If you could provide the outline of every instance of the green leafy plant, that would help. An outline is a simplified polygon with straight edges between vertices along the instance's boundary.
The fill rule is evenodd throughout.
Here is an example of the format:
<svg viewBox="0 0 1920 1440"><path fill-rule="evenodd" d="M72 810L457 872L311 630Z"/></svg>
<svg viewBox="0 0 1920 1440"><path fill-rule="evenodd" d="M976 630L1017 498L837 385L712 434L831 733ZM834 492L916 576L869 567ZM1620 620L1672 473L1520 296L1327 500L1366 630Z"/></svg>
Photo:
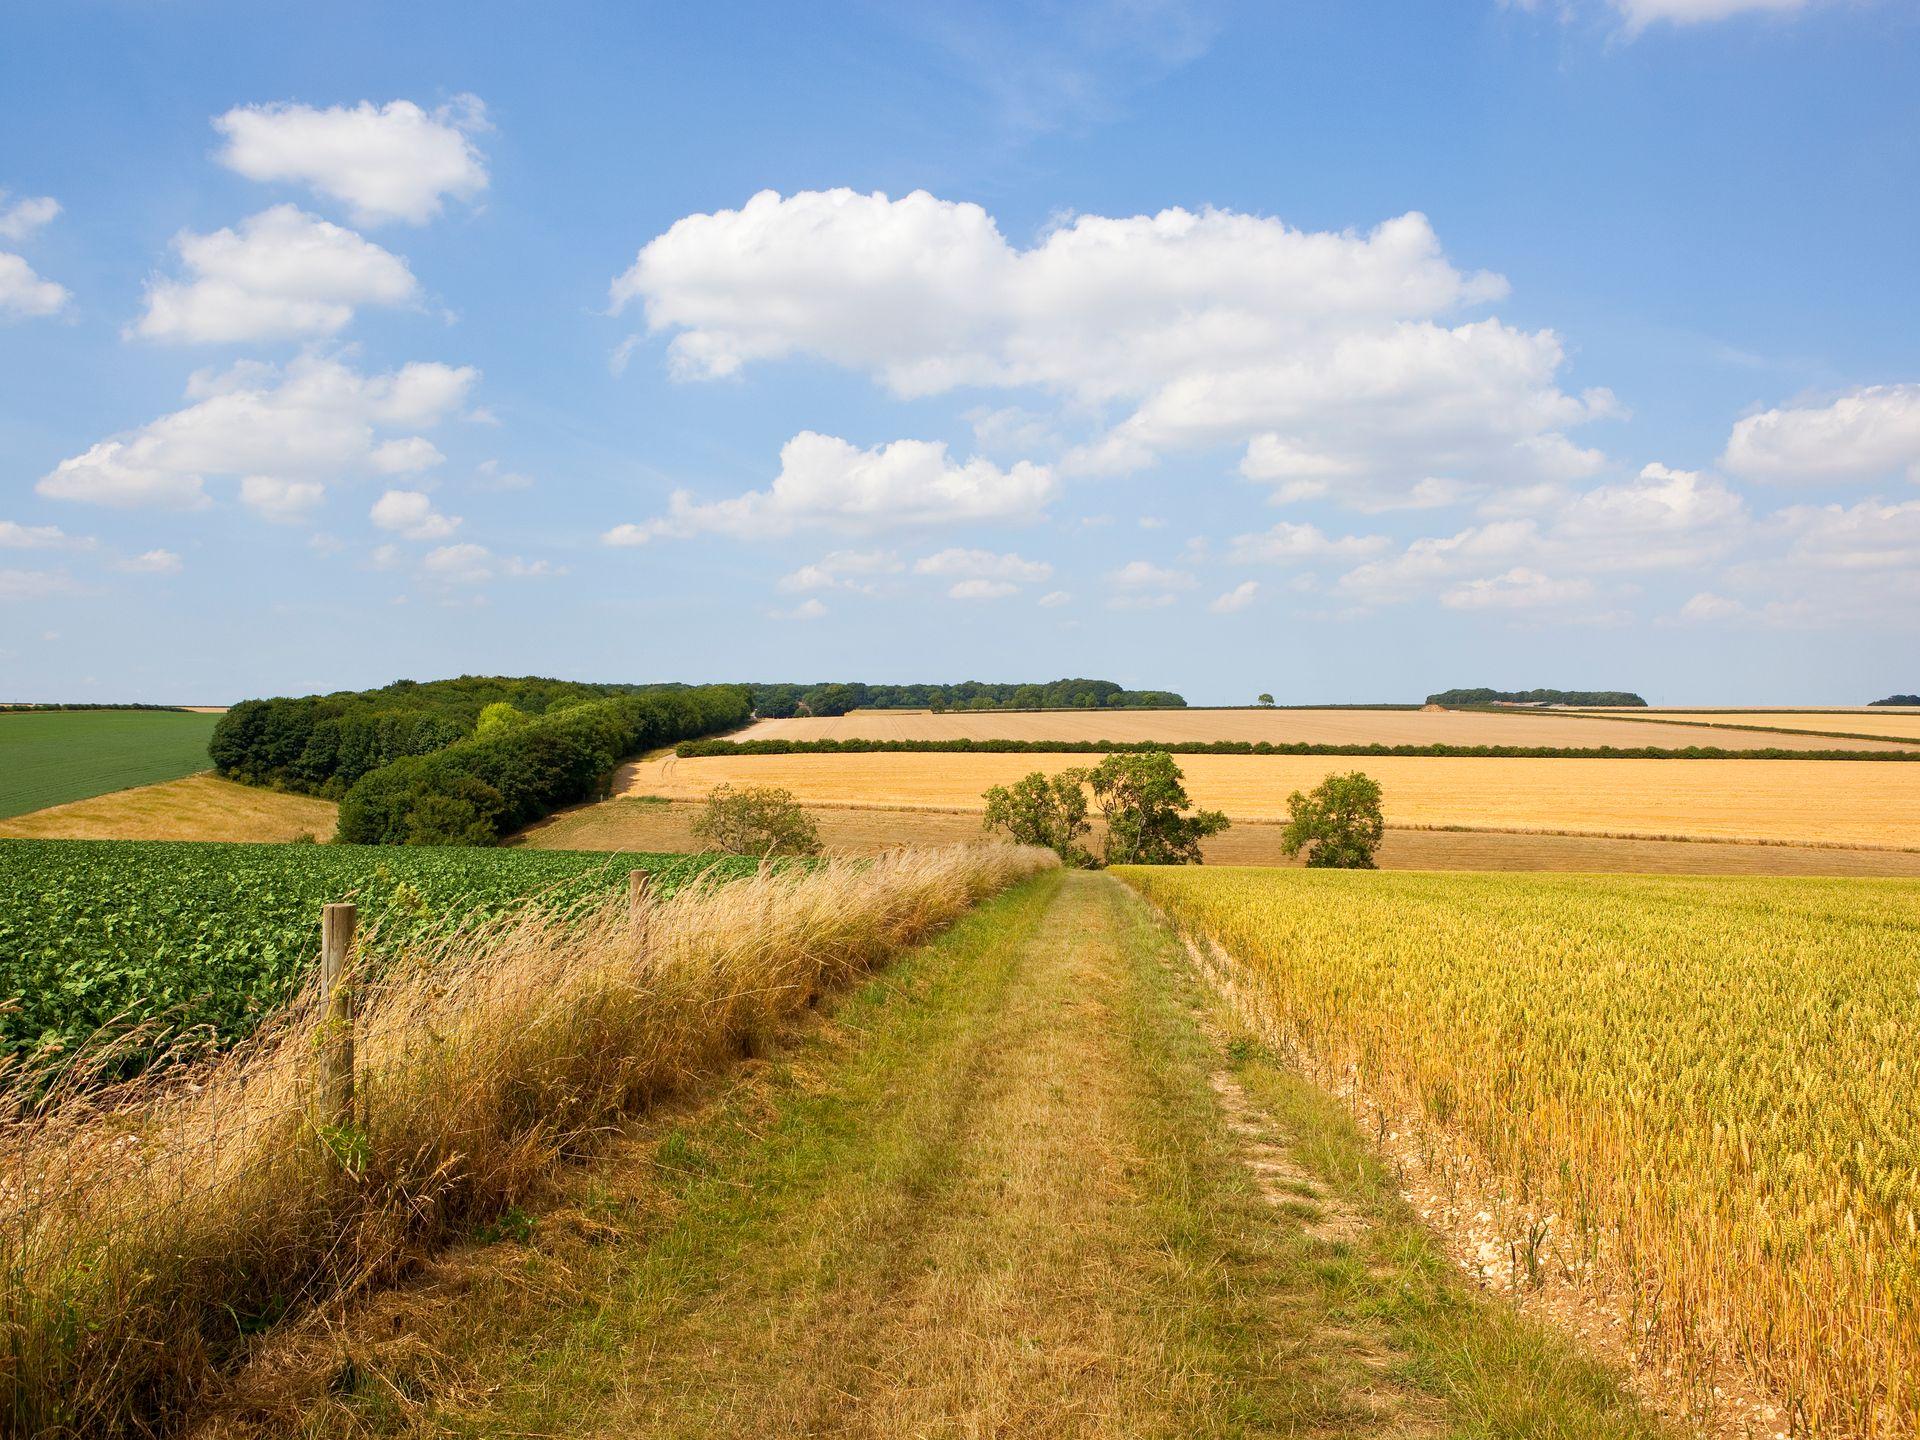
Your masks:
<svg viewBox="0 0 1920 1440"><path fill-rule="evenodd" d="M755 786L739 787L724 783L710 792L703 808L691 826L694 836L715 850L734 855L777 856L807 856L820 854L821 846L817 825L789 791L778 787Z"/></svg>
<svg viewBox="0 0 1920 1440"><path fill-rule="evenodd" d="M1191 802L1183 784L1182 773L1170 755L1165 752L1110 755L1086 774L1086 780L1106 822L1105 858L1106 864L1199 864L1202 860L1199 842L1229 827L1228 818L1220 811L1185 813Z"/></svg>
<svg viewBox="0 0 1920 1440"><path fill-rule="evenodd" d="M1084 789L1086 771L1075 769L1051 777L1035 771L1008 786L994 786L985 792L984 828L1003 832L1016 843L1052 848L1065 864L1084 867L1093 864L1093 857L1080 840L1089 833L1088 804Z"/></svg>
<svg viewBox="0 0 1920 1440"><path fill-rule="evenodd" d="M1329 775L1311 793L1293 792L1288 801L1290 819L1282 834L1283 849L1290 857L1306 849L1309 868L1374 869L1376 852L1384 833L1381 786L1358 770L1344 775Z"/></svg>

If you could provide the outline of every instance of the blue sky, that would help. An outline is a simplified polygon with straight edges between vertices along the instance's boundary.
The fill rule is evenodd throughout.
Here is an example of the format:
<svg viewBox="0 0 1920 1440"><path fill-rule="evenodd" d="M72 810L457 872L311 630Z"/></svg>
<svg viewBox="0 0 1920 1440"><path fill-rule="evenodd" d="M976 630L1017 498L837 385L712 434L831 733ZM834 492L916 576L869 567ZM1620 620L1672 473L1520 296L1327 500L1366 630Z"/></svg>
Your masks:
<svg viewBox="0 0 1920 1440"><path fill-rule="evenodd" d="M478 671L621 679L1028 679L1080 673L1179 689L1198 702L1412 699L1450 684L1625 686L1673 703L1856 703L1920 684L1920 12L1897 0L1464 0L1442 5L1330 0L1254 5L1105 0L1018 6L78 4L8 8L0 94L0 698L207 702Z"/></svg>

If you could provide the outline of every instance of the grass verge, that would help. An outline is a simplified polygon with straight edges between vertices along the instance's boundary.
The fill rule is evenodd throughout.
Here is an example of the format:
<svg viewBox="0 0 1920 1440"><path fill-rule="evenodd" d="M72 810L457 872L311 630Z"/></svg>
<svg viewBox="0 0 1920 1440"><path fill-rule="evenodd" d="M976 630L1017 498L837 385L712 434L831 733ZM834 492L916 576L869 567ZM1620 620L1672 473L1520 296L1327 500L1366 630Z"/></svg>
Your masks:
<svg viewBox="0 0 1920 1440"><path fill-rule="evenodd" d="M588 1154L625 1115L738 1058L816 994L891 958L990 893L1053 862L1045 852L985 846L836 863L683 890L636 918L622 900L566 920L539 908L426 945L379 977L359 977L355 1105L343 1115L321 1106L317 1054L329 1034L318 996L182 1082L59 1091L30 1109L22 1099L0 1134L0 1419L10 1433L106 1435L166 1428L251 1334L298 1310L385 1279L440 1239L498 1219L562 1162Z"/></svg>

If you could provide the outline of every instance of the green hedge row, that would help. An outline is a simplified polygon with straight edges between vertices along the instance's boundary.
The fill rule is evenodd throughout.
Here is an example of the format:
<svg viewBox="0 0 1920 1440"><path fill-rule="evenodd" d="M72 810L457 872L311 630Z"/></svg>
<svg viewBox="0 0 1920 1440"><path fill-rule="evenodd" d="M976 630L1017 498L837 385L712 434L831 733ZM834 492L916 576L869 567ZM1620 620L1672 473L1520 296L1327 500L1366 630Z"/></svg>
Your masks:
<svg viewBox="0 0 1920 1440"><path fill-rule="evenodd" d="M701 739L682 742L675 751L682 758L764 755L893 753L1095 754L1163 752L1188 755L1445 757L1458 758L1585 758L1918 761L1920 751L1768 748L1732 750L1714 747L1556 747L1508 745L1382 744L1222 741L1138 742L990 739L914 740L845 739L735 741Z"/></svg>
<svg viewBox="0 0 1920 1440"><path fill-rule="evenodd" d="M361 777L342 799L337 839L347 844L489 844L562 806L603 796L618 761L639 751L741 725L751 716L750 696L744 686L722 685L614 697L578 705L489 737L460 740L426 755L404 757Z"/></svg>

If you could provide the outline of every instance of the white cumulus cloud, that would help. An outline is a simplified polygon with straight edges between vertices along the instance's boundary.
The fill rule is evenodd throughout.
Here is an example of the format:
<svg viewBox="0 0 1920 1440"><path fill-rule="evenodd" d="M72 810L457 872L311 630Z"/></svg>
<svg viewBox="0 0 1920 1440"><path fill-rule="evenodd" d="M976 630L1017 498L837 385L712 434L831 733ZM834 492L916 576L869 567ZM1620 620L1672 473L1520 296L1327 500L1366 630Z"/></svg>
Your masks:
<svg viewBox="0 0 1920 1440"><path fill-rule="evenodd" d="M1208 607L1212 613L1221 614L1237 613L1248 608L1257 596L1260 584L1256 581L1245 581L1215 598Z"/></svg>
<svg viewBox="0 0 1920 1440"><path fill-rule="evenodd" d="M914 568L918 574L1019 583L1042 582L1053 575L1053 566L1046 562L1030 560L1014 553L996 553L988 550L951 547L916 561Z"/></svg>
<svg viewBox="0 0 1920 1440"><path fill-rule="evenodd" d="M0 319L34 318L52 315L63 309L71 294L64 286L40 276L21 255L0 251Z"/></svg>
<svg viewBox="0 0 1920 1440"><path fill-rule="evenodd" d="M1579 577L1556 579L1526 567L1516 567L1496 576L1465 581L1446 590L1440 597L1441 603L1449 608L1467 610L1527 610L1560 607L1590 601L1594 593L1593 582Z"/></svg>
<svg viewBox="0 0 1920 1440"><path fill-rule="evenodd" d="M1267 563L1281 564L1310 562L1333 559L1356 559L1385 550L1391 542L1383 535L1354 535L1330 537L1310 523L1280 522L1264 532L1235 536L1229 544L1228 557L1232 562L1242 564Z"/></svg>
<svg viewBox="0 0 1920 1440"><path fill-rule="evenodd" d="M1900 473L1920 483L1920 382L1866 387L1841 396L1825 405L1770 409L1741 420L1733 428L1720 464L1731 473L1753 480L1792 483L1831 481L1873 481Z"/></svg>
<svg viewBox="0 0 1920 1440"><path fill-rule="evenodd" d="M1461 271L1447 259L1426 216L1410 212L1363 233L1301 231L1273 218L1221 210L1069 218L1026 249L1010 244L983 208L915 192L901 198L837 191L757 194L738 210L686 216L648 244L612 286L614 308L640 307L650 334L670 335L668 363L681 378L724 378L753 363L803 354L867 374L899 396L926 396L968 386L1045 389L1079 415L1123 406L1124 418L1075 447L1068 463L1087 472L1149 466L1169 450L1231 443L1245 446L1247 472L1259 479L1337 487L1373 498L1419 478L1503 484L1588 477L1603 461L1563 432L1618 410L1605 390L1570 395L1559 387L1566 352L1552 331L1523 332L1493 319L1449 319L1506 293L1499 276Z"/></svg>
<svg viewBox="0 0 1920 1440"><path fill-rule="evenodd" d="M319 108L293 103L239 106L213 119L213 125L227 141L216 157L225 166L255 181L298 183L347 206L359 224L395 221L421 225L439 214L447 197L470 201L489 184L485 160L470 137L487 129L484 106L475 96L466 96L430 112L409 101Z"/></svg>
<svg viewBox="0 0 1920 1440"><path fill-rule="evenodd" d="M91 549L95 543L91 538L71 536L56 526L30 526L9 520L0 520L0 548L44 550L61 549Z"/></svg>
<svg viewBox="0 0 1920 1440"><path fill-rule="evenodd" d="M777 538L801 528L825 527L857 532L935 526L968 521L1005 521L1035 518L1055 492L1056 482L1049 468L1022 461L1004 469L980 457L961 463L949 458L945 443L903 439L864 450L841 438L806 431L789 440L781 450L781 470L769 488L718 501L701 503L685 490L673 493L666 516L642 523L617 525L602 537L611 545L639 545L657 538L715 534L744 539Z"/></svg>
<svg viewBox="0 0 1920 1440"><path fill-rule="evenodd" d="M22 197L9 203L6 191L0 189L0 238L17 241L23 240L61 214L61 205L51 197Z"/></svg>
<svg viewBox="0 0 1920 1440"><path fill-rule="evenodd" d="M377 527L413 540L431 540L447 538L462 523L460 518L446 515L435 509L429 496L419 491L387 490L371 507L370 518ZM466 552L476 548L471 546L450 547L450 552Z"/></svg>
<svg viewBox="0 0 1920 1440"><path fill-rule="evenodd" d="M384 374L364 375L337 359L304 355L283 368L245 361L222 371L201 371L190 380L187 395L193 403L64 461L36 484L37 493L53 498L109 505L195 508L208 503L204 482L206 476L274 475L283 479L324 480L345 473L373 473L382 430L429 428L459 407L479 375L473 369L418 361Z"/></svg>
<svg viewBox="0 0 1920 1440"><path fill-rule="evenodd" d="M403 305L416 298L417 284L405 261L355 233L287 205L280 205L210 234L181 233L173 240L186 278L157 278L148 284L146 310L130 331L145 339L193 343L232 342L333 335L348 325L360 305Z"/></svg>
<svg viewBox="0 0 1920 1440"><path fill-rule="evenodd" d="M322 502L326 487L319 481L292 481L273 476L251 475L242 478L239 492L241 503L263 518L278 522L293 522L303 518Z"/></svg>

